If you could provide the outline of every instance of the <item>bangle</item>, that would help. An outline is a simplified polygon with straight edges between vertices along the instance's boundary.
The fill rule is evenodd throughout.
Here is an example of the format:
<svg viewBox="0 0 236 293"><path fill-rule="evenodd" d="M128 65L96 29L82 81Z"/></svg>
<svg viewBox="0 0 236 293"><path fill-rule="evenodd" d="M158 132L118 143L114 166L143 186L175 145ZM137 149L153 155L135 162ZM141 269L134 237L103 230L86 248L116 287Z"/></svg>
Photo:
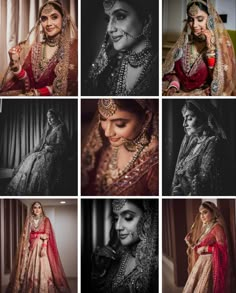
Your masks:
<svg viewBox="0 0 236 293"><path fill-rule="evenodd" d="M211 52L207 52L206 57L207 55L207 62L209 69L213 69L215 65L216 61L216 57L214 56L216 56L215 51L209 51Z"/></svg>
<svg viewBox="0 0 236 293"><path fill-rule="evenodd" d="M47 247L47 245L48 244L44 243L43 242L42 247Z"/></svg>
<svg viewBox="0 0 236 293"><path fill-rule="evenodd" d="M27 74L25 70L21 68L20 68L18 72L15 72L15 75L17 79L22 80L26 78Z"/></svg>
<svg viewBox="0 0 236 293"><path fill-rule="evenodd" d="M50 93L49 87L45 86L47 87L44 87L36 90L38 91L40 96L51 96L51 91Z"/></svg>
<svg viewBox="0 0 236 293"><path fill-rule="evenodd" d="M169 85L168 89L172 87L176 88L177 92L178 90L179 92L180 86L179 82L174 80L175 81L172 81Z"/></svg>

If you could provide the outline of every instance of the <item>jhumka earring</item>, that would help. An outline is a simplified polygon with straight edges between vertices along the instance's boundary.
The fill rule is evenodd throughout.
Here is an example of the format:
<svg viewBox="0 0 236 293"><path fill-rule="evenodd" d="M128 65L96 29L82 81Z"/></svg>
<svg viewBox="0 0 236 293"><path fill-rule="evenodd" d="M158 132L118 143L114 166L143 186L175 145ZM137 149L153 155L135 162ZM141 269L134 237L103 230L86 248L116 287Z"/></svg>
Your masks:
<svg viewBox="0 0 236 293"><path fill-rule="evenodd" d="M150 140L147 133L148 125L145 125L141 132L140 133L135 139L131 140L124 139L124 147L125 147L127 151L131 152L135 152L139 147L143 147L147 146L150 142Z"/></svg>

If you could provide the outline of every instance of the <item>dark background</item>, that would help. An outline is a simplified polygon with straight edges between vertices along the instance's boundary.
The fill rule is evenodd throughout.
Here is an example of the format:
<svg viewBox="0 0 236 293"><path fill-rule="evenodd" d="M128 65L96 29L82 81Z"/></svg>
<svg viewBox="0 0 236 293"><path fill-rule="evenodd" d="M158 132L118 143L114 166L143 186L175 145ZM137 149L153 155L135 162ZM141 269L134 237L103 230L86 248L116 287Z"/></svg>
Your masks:
<svg viewBox="0 0 236 293"><path fill-rule="evenodd" d="M183 121L181 110L185 102L185 99L162 99L162 135L163 139L162 152L163 159L162 163L163 169L162 167L163 174L162 181L163 187L162 189L163 195L170 195L170 191L176 163L181 143L184 136ZM227 176L227 185L225 191L228 195L236 195L236 184L235 182L236 166L236 99L217 99L216 101L218 105L219 112L221 120L220 121L223 127L227 137L227 151L224 155L227 163L226 178Z"/></svg>
<svg viewBox="0 0 236 293"><path fill-rule="evenodd" d="M107 24L105 20L105 15L103 7L103 0L82 0L81 3L81 83L81 93L85 92L85 89L83 89L83 83L87 78L89 69L91 65L94 61L100 49L104 39L106 31ZM154 48L158 53L158 29L159 25L158 14L158 0L145 0L150 2L153 8L152 10L153 16L153 32Z"/></svg>

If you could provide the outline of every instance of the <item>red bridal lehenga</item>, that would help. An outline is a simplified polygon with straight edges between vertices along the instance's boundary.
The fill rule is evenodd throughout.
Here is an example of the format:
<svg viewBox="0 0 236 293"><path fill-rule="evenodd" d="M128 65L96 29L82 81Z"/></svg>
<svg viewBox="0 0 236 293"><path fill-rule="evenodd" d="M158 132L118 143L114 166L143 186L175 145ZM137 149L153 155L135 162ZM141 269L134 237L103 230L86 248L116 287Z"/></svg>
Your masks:
<svg viewBox="0 0 236 293"><path fill-rule="evenodd" d="M158 195L158 165L159 161L158 154L158 110L156 105L157 101L150 99L136 99L135 101L140 104L144 111L148 110L153 113L153 118L147 130L150 135L150 140L149 144L151 144L152 140L157 142L153 148L148 151L144 148L137 151L134 155L136 158L125 170L116 176L112 176L111 164L110 163L114 156L114 150L108 143L104 135L100 130L99 117L98 113L96 114L92 123L91 130L88 135L82 151L82 167L81 171L82 177L82 195L89 195Z"/></svg>
<svg viewBox="0 0 236 293"><path fill-rule="evenodd" d="M36 95L34 92L35 89L39 91L40 95L51 96L78 96L78 42L77 29L73 21L59 2L53 1L46 1L40 9L39 17L44 7L52 4L57 6L63 13L61 33L54 38L57 44L57 49L53 55L48 59L45 55L46 41L44 40L45 36L40 36L41 22L39 18L35 25L29 33L26 39L14 47L18 52L20 63L25 74L23 78L20 78L8 68L0 85L0 96ZM45 91L45 87L50 87L50 91Z"/></svg>
<svg viewBox="0 0 236 293"><path fill-rule="evenodd" d="M218 208L211 202L210 206L213 210L215 214L213 221L207 224L203 225L200 218L200 214L197 216L189 234L192 240L191 244L188 249L189 265L188 272L189 270L189 276L183 291L183 293L223 293L221 292L231 293L233 288L232 283L231 256L229 248L229 239L224 220ZM199 255L196 250L201 247L207 247L207 251ZM205 202L205 204L209 204L209 202Z"/></svg>
<svg viewBox="0 0 236 293"><path fill-rule="evenodd" d="M11 274L10 282L6 291L8 293L14 293L18 292L25 293L67 293L71 292L61 263L59 255L53 230L49 218L44 216L40 217L39 221L35 224L33 215L26 218L26 220L23 232L21 236L16 258L15 266ZM46 255L42 256L41 255L42 246L45 239L47 239L47 251Z"/></svg>
<svg viewBox="0 0 236 293"><path fill-rule="evenodd" d="M168 53L164 64L163 65L163 94L165 95L168 89L169 84L175 75L178 79L180 84L180 90L173 95L179 96L234 96L236 93L236 61L233 44L227 31L220 17L211 3L207 1L207 6L209 14L208 18L207 27L211 32L214 37L215 41L216 63L211 74L208 68L206 55L207 51L207 47L203 48L199 54L193 54L194 40L191 35L188 34L188 23L185 27L179 38L173 47Z"/></svg>

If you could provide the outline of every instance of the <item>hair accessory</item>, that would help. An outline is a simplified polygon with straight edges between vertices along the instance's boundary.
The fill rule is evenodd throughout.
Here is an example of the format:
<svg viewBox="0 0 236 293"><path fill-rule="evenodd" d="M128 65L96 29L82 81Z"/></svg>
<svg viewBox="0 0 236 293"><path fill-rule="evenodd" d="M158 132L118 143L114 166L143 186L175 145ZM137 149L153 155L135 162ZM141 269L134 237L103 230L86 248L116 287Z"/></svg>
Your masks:
<svg viewBox="0 0 236 293"><path fill-rule="evenodd" d="M188 7L194 3L200 3L208 7L207 1L201 0L190 0L187 6ZM196 4L195 6L197 6Z"/></svg>
<svg viewBox="0 0 236 293"><path fill-rule="evenodd" d="M192 16L198 15L197 14L199 10L199 8L195 3L190 7L189 12Z"/></svg>
<svg viewBox="0 0 236 293"><path fill-rule="evenodd" d="M114 115L114 114L117 110L117 106L114 101L113 99L100 99L98 102L98 109L100 113L101 114L105 117L109 117L113 115Z"/></svg>
<svg viewBox="0 0 236 293"><path fill-rule="evenodd" d="M49 4L45 4L47 5L42 9L42 14L47 14L51 13L54 9L53 5Z"/></svg>
<svg viewBox="0 0 236 293"><path fill-rule="evenodd" d="M110 10L114 5L116 1L117 0L104 0L103 2L103 6L105 10Z"/></svg>
<svg viewBox="0 0 236 293"><path fill-rule="evenodd" d="M118 211L124 206L127 201L126 199L115 199L117 200L113 200L112 203L113 211Z"/></svg>

